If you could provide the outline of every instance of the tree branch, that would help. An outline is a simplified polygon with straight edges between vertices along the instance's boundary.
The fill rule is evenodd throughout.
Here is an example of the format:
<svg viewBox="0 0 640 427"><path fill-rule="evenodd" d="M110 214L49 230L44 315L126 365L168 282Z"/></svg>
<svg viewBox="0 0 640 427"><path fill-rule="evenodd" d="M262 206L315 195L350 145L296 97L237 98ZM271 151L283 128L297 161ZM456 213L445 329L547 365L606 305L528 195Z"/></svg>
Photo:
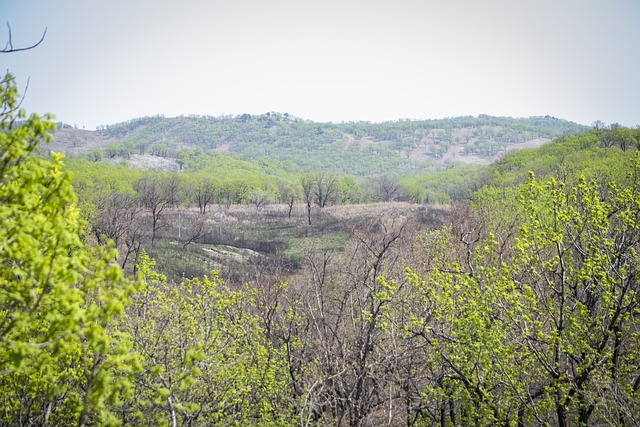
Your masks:
<svg viewBox="0 0 640 427"><path fill-rule="evenodd" d="M29 46L23 47L14 48L12 40L12 30L10 25L8 22L6 23L8 30L8 40L5 46L5 48L0 50L0 53L11 53L33 49L42 43L46 36L47 30L46 27L40 39L36 43Z"/></svg>

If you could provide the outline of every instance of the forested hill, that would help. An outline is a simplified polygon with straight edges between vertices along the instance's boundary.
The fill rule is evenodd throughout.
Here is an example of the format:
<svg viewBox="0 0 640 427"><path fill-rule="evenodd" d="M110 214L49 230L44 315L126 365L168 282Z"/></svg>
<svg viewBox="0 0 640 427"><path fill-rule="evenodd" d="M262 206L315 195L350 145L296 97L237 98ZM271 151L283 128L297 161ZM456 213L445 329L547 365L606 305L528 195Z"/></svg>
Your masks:
<svg viewBox="0 0 640 427"><path fill-rule="evenodd" d="M300 119L288 114L268 113L260 115L214 116L183 116L171 118L160 116L144 117L117 124L101 126L95 131L79 130L64 124L59 124L51 148L71 156L85 156L95 160L114 158L128 158L134 154L146 154L175 159L179 162L189 157L193 150L214 151L235 156L241 159L251 161L266 157L288 169L299 168L304 171L332 168L356 175L373 175L393 171L437 170L456 162L482 164L487 164L512 148L538 146L556 137L583 131L586 126L548 116L524 118L494 117L485 115L450 118L435 120L407 120L379 123L360 122L332 123L321 123Z"/></svg>

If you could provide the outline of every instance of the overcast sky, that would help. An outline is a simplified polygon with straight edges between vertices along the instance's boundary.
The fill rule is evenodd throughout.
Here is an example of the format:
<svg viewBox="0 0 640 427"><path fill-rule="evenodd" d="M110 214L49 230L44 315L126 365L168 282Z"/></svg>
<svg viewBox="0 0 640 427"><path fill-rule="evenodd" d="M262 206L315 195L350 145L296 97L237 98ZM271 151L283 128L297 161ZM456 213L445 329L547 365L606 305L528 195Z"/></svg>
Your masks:
<svg viewBox="0 0 640 427"><path fill-rule="evenodd" d="M22 92L29 77L30 81L23 107L29 112L54 113L58 120L89 129L147 115L209 115L278 112L316 121L424 119L483 114L519 117L550 115L585 124L598 120L633 126L640 124L640 0L182 0L0 0L0 23L10 22L14 48L35 42L47 27L46 39L36 50L0 55L0 65L17 76ZM0 26L0 48L8 40L8 32Z"/></svg>

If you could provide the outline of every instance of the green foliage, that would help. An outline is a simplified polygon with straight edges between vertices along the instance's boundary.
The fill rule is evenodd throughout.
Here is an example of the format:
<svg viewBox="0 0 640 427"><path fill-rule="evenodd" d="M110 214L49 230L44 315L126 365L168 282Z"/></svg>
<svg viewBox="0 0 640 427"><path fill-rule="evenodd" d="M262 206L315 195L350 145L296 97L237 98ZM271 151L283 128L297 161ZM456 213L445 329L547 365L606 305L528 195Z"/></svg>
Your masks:
<svg viewBox="0 0 640 427"><path fill-rule="evenodd" d="M190 188L211 187L215 195L210 203L229 204L282 201L282 186L299 187L302 172L318 174L331 169L341 177L335 200L342 203L356 203L387 199L389 194L380 196L381 177L392 176L402 189L394 193L393 199L425 203L445 204L470 200L472 192L485 185L494 186L509 186L523 183L530 169L540 177L555 175L567 180L581 170L588 176L617 178L615 165L625 154L619 149L632 150L636 145L636 130L617 126L571 135L580 128L552 118L504 119L491 117L452 119L441 121L407 121L378 124L316 124L273 113L267 116L231 118L184 117L172 119L154 118L126 123L126 132L114 131L113 136L152 132L169 133L172 137L163 136L164 154L176 157L182 171L187 173ZM467 145L478 138L504 145L540 137L549 137L563 135L537 149L521 149L507 152L502 160L488 167L465 165L450 159L437 164L421 164L405 154L419 146L433 144L441 148L455 143ZM232 147L232 154L222 154L198 143L182 144L181 128L191 123L198 123L197 132L204 133L218 128L216 135ZM100 180L103 175L111 181L128 179L130 188L135 174L118 167L95 166L96 173L90 170L91 163L78 161L69 164L81 179L88 174ZM120 142L106 147L107 156L118 155L128 156L130 143ZM331 136L330 140L309 147L305 140L310 135L320 138ZM352 139L352 134L364 138L383 138L378 141ZM171 143L179 143L184 147L198 147L175 150ZM401 138L389 145L384 138ZM396 131L376 133L377 127ZM280 138L299 138L294 141L282 142ZM369 175L371 180L361 179L357 175ZM301 151L293 155L287 151L295 149ZM149 136L149 145L155 137Z"/></svg>
<svg viewBox="0 0 640 427"><path fill-rule="evenodd" d="M279 426L289 425L293 409L288 398L287 366L281 350L271 344L257 316L252 314L256 309L255 290L229 291L216 273L202 279L187 280L177 285L168 284L164 276L154 271L154 262L143 252L139 259L139 270L145 279L145 286L137 297L127 316L126 329L133 337L136 349L144 356L144 369L136 378L136 399L133 406L122 412L122 422L131 425L256 425Z"/></svg>
<svg viewBox="0 0 640 427"><path fill-rule="evenodd" d="M93 162L97 162L103 159L103 151L99 148L95 148L87 152L85 156L89 161Z"/></svg>
<svg viewBox="0 0 640 427"><path fill-rule="evenodd" d="M435 164L441 165L444 156L452 146L464 144L465 152L483 156L492 156L512 144L539 138L548 139L585 130L583 126L550 117L535 117L518 119L486 116L449 118L441 120L404 120L380 123L355 122L345 123L318 123L279 113L272 112L267 114L213 117L195 116L168 118L158 116L135 119L122 123L99 127L97 132L103 137L115 138L119 150L111 149L107 154L121 151L126 158L128 152L150 153L182 159L182 148L196 149L203 153L214 151L228 153L245 161L254 162L266 157L284 166L290 173L296 168L309 172L326 169L328 165L344 173L360 176L380 175L393 170L433 170Z"/></svg>
<svg viewBox="0 0 640 427"><path fill-rule="evenodd" d="M69 159L65 161L65 169L72 173L73 177L73 183L79 198L83 199L87 198L90 199L94 196L96 192L115 192L134 193L133 182L142 175L142 171L133 169L120 165L115 165L104 163L93 163L84 159Z"/></svg>
<svg viewBox="0 0 640 427"><path fill-rule="evenodd" d="M430 244L443 245L442 250L428 249L443 261L422 279L409 271L408 279L428 303L428 311L413 318L406 327L428 347L424 355L427 365L434 367L432 379L425 384L425 401L446 408L448 422L457 425L529 425L533 424L570 425L624 425L637 418L640 401L637 393L640 338L638 334L638 300L640 269L638 246L640 239L640 200L638 176L640 155L636 155L618 166L629 174L624 181L604 183L582 177L572 187L552 178L543 183L531 177L518 189L520 207L506 207L507 215L499 211L505 200L514 200L513 191L499 193L488 189L478 198L474 207L481 222L477 227L468 222L461 225L461 246L457 256L450 256L452 242L445 239L426 239ZM484 227L490 230L482 234L472 230Z"/></svg>
<svg viewBox="0 0 640 427"><path fill-rule="evenodd" d="M83 220L87 221L87 229L100 239L103 234L114 242L117 249L120 249L122 224L118 221L123 219L123 210L128 209L132 212L136 207L136 194L132 184L142 175L142 171L104 163L94 163L84 159L71 159L65 161L65 169L73 178L73 186L78 198L78 206ZM123 206L118 206L116 202L120 199L123 201ZM108 232L106 228L112 228Z"/></svg>
<svg viewBox="0 0 640 427"><path fill-rule="evenodd" d="M448 169L442 171L410 175L400 180L400 184L406 191L409 196L411 201L418 203L451 204L454 201L467 201L471 196L471 192L480 175L481 167L473 165L461 166Z"/></svg>
<svg viewBox="0 0 640 427"><path fill-rule="evenodd" d="M53 153L47 158L35 156L39 144L47 141L54 124L35 115L28 116L19 107L16 87L12 76L7 74L1 82L0 151L0 278L0 403L0 423L7 425L60 425L113 424L115 420L111 411L131 389L130 374L138 367L136 355L130 351L130 341L111 328L128 302L135 287L135 282L123 279L122 272L114 262L116 254L112 248L90 248L83 243L83 226L70 178L62 169L62 155Z"/></svg>
<svg viewBox="0 0 640 427"><path fill-rule="evenodd" d="M522 149L507 153L502 160L488 167L484 172L481 181L491 186L502 186L522 184L527 178L529 171L533 171L537 177L546 177L555 176L573 184L576 178L582 174L588 177L603 180L617 180L623 177L617 173L621 170L615 166L629 157L622 150L602 147L597 133L591 132L585 132L575 135L561 137L536 149Z"/></svg>

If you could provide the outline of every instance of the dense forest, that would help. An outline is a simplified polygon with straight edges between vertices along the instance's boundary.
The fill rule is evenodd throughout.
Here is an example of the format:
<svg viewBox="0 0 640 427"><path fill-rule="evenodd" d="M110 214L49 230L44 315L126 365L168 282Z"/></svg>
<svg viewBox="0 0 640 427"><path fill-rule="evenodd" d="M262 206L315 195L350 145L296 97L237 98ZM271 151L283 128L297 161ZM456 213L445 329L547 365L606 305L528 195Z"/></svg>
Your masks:
<svg viewBox="0 0 640 427"><path fill-rule="evenodd" d="M85 154L46 152L47 141L62 130L48 119L22 111L14 79L9 73L1 80L0 137L0 337L0 423L4 425L333 426L632 426L640 423L640 129L597 123L590 129L565 131L566 122L544 117L536 120L559 123L552 141L537 148L507 150L493 164L415 169L397 162L407 173L392 173L386 160L362 173L336 161L320 166L285 157L297 150L298 137L285 133L296 119L278 115L266 126L254 115L220 119L221 124L251 123L256 134L243 130L223 152L188 146L179 154L181 168L175 172L140 170L123 161L105 162L107 143L89 159ZM304 122L295 129L344 141L347 135L405 143L409 134L427 138L426 122L439 129L445 125L436 121L369 125L354 123L321 126ZM159 117L99 129L120 146L172 121ZM219 119L181 118L193 121L193 138L212 147L220 142L210 126ZM504 126L503 119L479 117L477 126ZM271 144L292 144L274 159L267 155ZM249 144L264 133L289 137Z"/></svg>

